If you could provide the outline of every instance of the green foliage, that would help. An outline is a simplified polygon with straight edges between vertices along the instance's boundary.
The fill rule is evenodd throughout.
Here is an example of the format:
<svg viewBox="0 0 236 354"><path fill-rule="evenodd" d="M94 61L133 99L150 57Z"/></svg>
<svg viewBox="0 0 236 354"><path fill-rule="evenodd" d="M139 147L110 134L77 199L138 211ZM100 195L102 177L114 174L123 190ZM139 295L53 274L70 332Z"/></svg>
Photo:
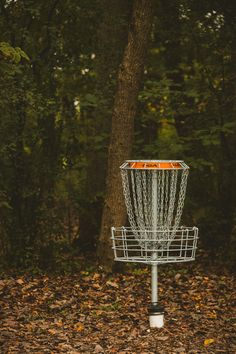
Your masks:
<svg viewBox="0 0 236 354"><path fill-rule="evenodd" d="M3 58L3 59L14 63L17 64L23 59L25 59L28 61L30 60L28 56L21 48L17 47L13 48L13 47L9 45L9 43L4 42L0 42L0 51Z"/></svg>
<svg viewBox="0 0 236 354"><path fill-rule="evenodd" d="M236 198L235 189L235 150L236 146L235 105L234 95L235 89L234 79L235 67L233 51L235 47L235 42L233 38L236 32L236 28L233 14L235 7L223 1L221 5L217 7L213 2L203 3L198 7L188 1L183 3L175 2L171 5L166 4L158 7L155 27L153 35L153 46L150 51L143 89L139 97L140 104L139 119L136 124L136 143L135 154L138 158L183 159L189 163L192 169L185 210L186 219L199 225L204 242L209 248L225 244L225 240L229 240L235 220L235 202Z"/></svg>

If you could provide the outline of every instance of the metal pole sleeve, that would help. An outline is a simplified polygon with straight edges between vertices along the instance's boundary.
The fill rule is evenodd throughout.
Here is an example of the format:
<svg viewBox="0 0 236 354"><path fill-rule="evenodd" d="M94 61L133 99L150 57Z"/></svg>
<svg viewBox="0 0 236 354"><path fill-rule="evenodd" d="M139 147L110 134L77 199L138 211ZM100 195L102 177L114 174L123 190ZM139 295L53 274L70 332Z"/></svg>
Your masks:
<svg viewBox="0 0 236 354"><path fill-rule="evenodd" d="M158 301L158 290L157 292L158 286L158 270L157 265L152 265L151 276L151 302L153 303L157 303Z"/></svg>
<svg viewBox="0 0 236 354"><path fill-rule="evenodd" d="M153 229L153 239L157 239L157 236L155 232L157 229L157 173L158 172L154 171L152 177L152 198L153 196L152 205L152 215L153 221L152 225ZM155 265L152 265L151 276L151 299L152 303L157 303L158 299L158 286L157 281L158 271L156 263ZM156 254L154 252L153 256L154 260L156 258Z"/></svg>

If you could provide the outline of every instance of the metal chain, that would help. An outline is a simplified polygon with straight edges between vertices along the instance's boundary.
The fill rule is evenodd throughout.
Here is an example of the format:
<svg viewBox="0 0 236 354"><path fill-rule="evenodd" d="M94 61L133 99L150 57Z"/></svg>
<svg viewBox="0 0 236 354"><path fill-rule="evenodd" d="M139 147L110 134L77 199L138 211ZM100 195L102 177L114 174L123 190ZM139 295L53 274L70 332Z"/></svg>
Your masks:
<svg viewBox="0 0 236 354"><path fill-rule="evenodd" d="M152 172L150 171L146 171L146 175L147 189L147 198L148 219L147 217L148 222L147 224L148 226L153 225L153 223L152 216L153 218L152 211Z"/></svg>
<svg viewBox="0 0 236 354"><path fill-rule="evenodd" d="M165 197L164 214L164 224L167 225L169 224L167 224L168 218L168 211L169 195L169 171L166 171L166 172L165 176L166 174L165 189Z"/></svg>
<svg viewBox="0 0 236 354"><path fill-rule="evenodd" d="M161 171L157 171L157 193L158 201L160 200L161 192ZM161 204L159 201L157 204L157 224L160 225L161 223Z"/></svg>
<svg viewBox="0 0 236 354"><path fill-rule="evenodd" d="M179 195L178 201L177 208L174 225L174 228L176 228L179 226L182 214L185 198L187 184L187 180L189 172L189 170L183 170L182 173L180 186Z"/></svg>
<svg viewBox="0 0 236 354"><path fill-rule="evenodd" d="M178 172L177 170L173 170L172 172L171 170L170 190L170 194L169 199L170 199L169 204L168 217L167 224L169 228L172 226L173 214L174 213L175 201L176 192L177 184Z"/></svg>
<svg viewBox="0 0 236 354"><path fill-rule="evenodd" d="M163 218L164 214L164 200L165 184L165 170L162 170L161 173L161 190L160 207L160 226L164 226L164 222Z"/></svg>
<svg viewBox="0 0 236 354"><path fill-rule="evenodd" d="M123 192L124 194L126 207L130 224L133 230L134 228L135 230L136 226L135 219L133 211L133 206L131 200L130 190L130 186L128 172L127 170L121 170L122 183L123 187Z"/></svg>
<svg viewBox="0 0 236 354"><path fill-rule="evenodd" d="M149 221L150 214L148 208L147 187L148 183L147 178L147 174L145 170L143 171L141 171L142 181L142 185L143 199L144 217L145 218L144 223L147 228L148 226L149 224L150 226L150 219Z"/></svg>
<svg viewBox="0 0 236 354"><path fill-rule="evenodd" d="M142 177L142 173L141 175L140 171L137 170L135 171L136 183L137 201L138 210L137 211L138 213L137 218L137 222L139 229L144 230L145 230L145 223L144 218L145 220L144 213L144 205L143 200Z"/></svg>

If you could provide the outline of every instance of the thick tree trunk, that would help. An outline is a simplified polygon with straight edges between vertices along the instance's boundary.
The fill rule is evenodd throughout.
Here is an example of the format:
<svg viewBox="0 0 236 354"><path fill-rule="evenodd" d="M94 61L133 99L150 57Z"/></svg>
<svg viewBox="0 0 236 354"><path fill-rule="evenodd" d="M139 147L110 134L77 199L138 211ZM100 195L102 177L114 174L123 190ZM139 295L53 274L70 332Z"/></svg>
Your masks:
<svg viewBox="0 0 236 354"><path fill-rule="evenodd" d="M128 41L118 73L118 84L114 104L112 119L112 127L108 158L108 167L106 185L106 191L98 249L98 256L100 261L107 270L111 269L113 262L113 258L110 240L110 230L111 226L120 226L125 224L126 218L126 211L124 203L122 187L119 167L124 160L130 158L132 147L134 119L136 111L138 94L142 75L145 55L152 24L153 8L153 4L152 0L134 0L133 7L132 18L128 35Z"/></svg>

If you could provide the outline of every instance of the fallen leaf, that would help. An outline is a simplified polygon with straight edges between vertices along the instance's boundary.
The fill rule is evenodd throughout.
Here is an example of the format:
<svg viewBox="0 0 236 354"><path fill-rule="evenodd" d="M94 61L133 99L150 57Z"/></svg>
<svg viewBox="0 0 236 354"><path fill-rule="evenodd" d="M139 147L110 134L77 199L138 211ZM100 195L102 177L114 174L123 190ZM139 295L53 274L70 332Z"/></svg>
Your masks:
<svg viewBox="0 0 236 354"><path fill-rule="evenodd" d="M101 287L99 284L95 283L96 284L92 284L92 287L95 289L100 289Z"/></svg>
<svg viewBox="0 0 236 354"><path fill-rule="evenodd" d="M117 283L109 281L108 282L107 280L106 285L108 285L114 288L119 288L119 285Z"/></svg>
<svg viewBox="0 0 236 354"><path fill-rule="evenodd" d="M130 335L130 337L137 337L138 333L138 331L135 327L135 329L133 329Z"/></svg>
<svg viewBox="0 0 236 354"><path fill-rule="evenodd" d="M99 353L104 352L103 346L102 348L98 343L95 347L94 351L95 353Z"/></svg>
<svg viewBox="0 0 236 354"><path fill-rule="evenodd" d="M0 281L0 290L2 290L5 286L6 285L5 281L1 280Z"/></svg>
<svg viewBox="0 0 236 354"><path fill-rule="evenodd" d="M179 347L181 348L176 348L175 351L180 354L185 354L186 352L184 347Z"/></svg>
<svg viewBox="0 0 236 354"><path fill-rule="evenodd" d="M176 279L174 280L178 282L179 278L180 280L181 274L179 273L177 273L174 278Z"/></svg>
<svg viewBox="0 0 236 354"><path fill-rule="evenodd" d="M165 336L161 337L159 336L155 338L160 341L165 341L169 339L169 336Z"/></svg>
<svg viewBox="0 0 236 354"><path fill-rule="evenodd" d="M24 284L24 280L21 278L20 278L16 280L16 284L17 283L21 285Z"/></svg>
<svg viewBox="0 0 236 354"><path fill-rule="evenodd" d="M62 327L63 326L63 322L60 320L53 323L55 324L55 325L59 327Z"/></svg>
<svg viewBox="0 0 236 354"><path fill-rule="evenodd" d="M13 319L10 318L8 319L3 322L3 326L5 327L12 328L17 328L18 326L18 322Z"/></svg>
<svg viewBox="0 0 236 354"><path fill-rule="evenodd" d="M208 313L207 316L208 318L212 318L213 319L217 318L217 314L213 312L212 313Z"/></svg>
<svg viewBox="0 0 236 354"><path fill-rule="evenodd" d="M211 338L207 339L204 340L204 345L207 346L213 343L214 343L215 340Z"/></svg>
<svg viewBox="0 0 236 354"><path fill-rule="evenodd" d="M93 276L93 280L98 280L100 278L100 274L99 273L95 273Z"/></svg>
<svg viewBox="0 0 236 354"><path fill-rule="evenodd" d="M82 332L84 329L84 324L79 322L74 326L76 327L74 327L77 332Z"/></svg>

